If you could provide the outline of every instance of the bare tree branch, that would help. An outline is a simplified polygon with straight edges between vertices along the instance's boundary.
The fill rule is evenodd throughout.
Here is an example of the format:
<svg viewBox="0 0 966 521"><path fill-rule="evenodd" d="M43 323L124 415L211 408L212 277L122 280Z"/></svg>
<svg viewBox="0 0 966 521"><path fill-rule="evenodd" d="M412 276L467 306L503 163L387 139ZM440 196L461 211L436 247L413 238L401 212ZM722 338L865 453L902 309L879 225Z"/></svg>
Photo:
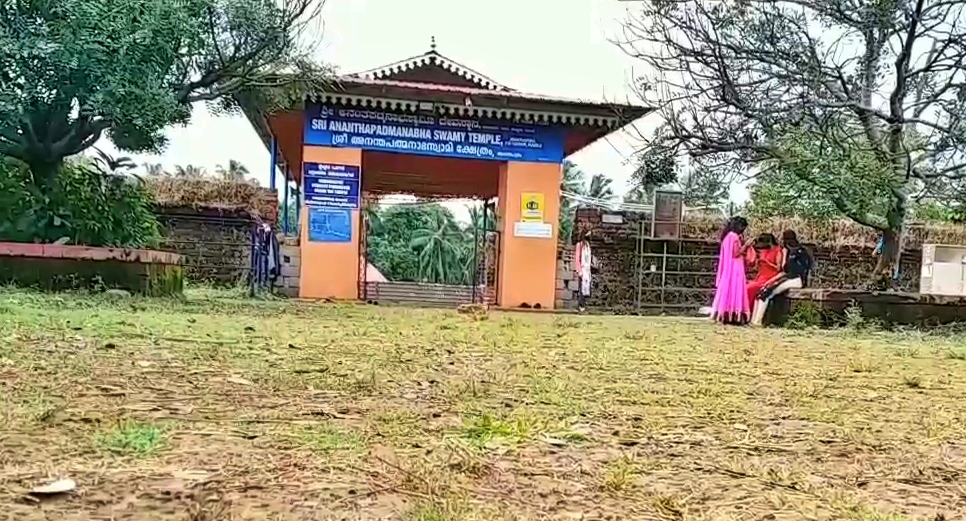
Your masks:
<svg viewBox="0 0 966 521"><path fill-rule="evenodd" d="M841 214L893 237L900 233L911 202L959 191L953 186L966 176L966 3L952 0L705 0L664 0L637 4L640 9L624 23L621 48L643 62L647 73L636 81L640 98L658 105L667 125L664 146L697 157L721 154L755 171L783 169L820 190Z"/></svg>

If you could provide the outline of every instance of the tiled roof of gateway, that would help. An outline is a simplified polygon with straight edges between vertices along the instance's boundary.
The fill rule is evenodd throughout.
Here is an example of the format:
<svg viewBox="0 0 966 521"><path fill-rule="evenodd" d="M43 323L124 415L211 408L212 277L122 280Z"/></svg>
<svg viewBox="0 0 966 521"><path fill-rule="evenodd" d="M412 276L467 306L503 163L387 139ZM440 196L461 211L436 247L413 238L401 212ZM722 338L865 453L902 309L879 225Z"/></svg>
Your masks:
<svg viewBox="0 0 966 521"><path fill-rule="evenodd" d="M436 51L435 37L431 44L431 51L373 69L348 75L348 77L376 80L389 79L393 76L403 72L427 66L435 66L466 79L483 89L495 91L510 91L514 90L474 70L444 56Z"/></svg>
<svg viewBox="0 0 966 521"><path fill-rule="evenodd" d="M339 81L346 83L369 85L376 85L419 89L423 90L473 95L483 95L512 98L523 98L556 103L594 105L607 104L600 101L558 97L517 91L508 89L504 90L496 90L430 83L372 79L352 75L341 77Z"/></svg>
<svg viewBox="0 0 966 521"><path fill-rule="evenodd" d="M331 102L392 107L405 109L416 104L410 97L418 95L436 97L435 102L443 104L448 111L473 116L482 110L484 115L494 116L488 112L497 111L500 117L550 117L560 121L578 124L606 124L611 127L624 125L653 110L630 102L576 99L517 91L440 54L433 38L428 52L373 69L338 77L330 89L307 96L317 102Z"/></svg>

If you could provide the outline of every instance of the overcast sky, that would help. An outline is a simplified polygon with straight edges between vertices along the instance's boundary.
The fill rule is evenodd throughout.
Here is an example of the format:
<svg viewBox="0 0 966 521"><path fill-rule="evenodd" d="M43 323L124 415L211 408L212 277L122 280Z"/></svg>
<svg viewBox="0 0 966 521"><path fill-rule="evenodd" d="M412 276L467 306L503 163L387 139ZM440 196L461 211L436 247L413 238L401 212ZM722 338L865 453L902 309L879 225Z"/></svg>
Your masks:
<svg viewBox="0 0 966 521"><path fill-rule="evenodd" d="M634 3L608 0L327 0L317 58L338 67L341 72L356 72L373 68L429 51L430 38L435 36L439 53L515 89L526 92L593 100L637 102L628 86L641 64L623 53L611 40L619 36L620 24ZM269 154L244 117L213 117L199 105L189 126L169 130L170 145L161 156L136 156L138 162L160 163L170 170L175 165L197 164L213 172L216 166L234 159L241 161L263 185L268 185ZM617 132L570 157L590 176L599 172L613 179L616 193L623 194L632 168L628 163L637 143L632 133ZM647 116L636 126L645 133L657 125L658 115ZM111 150L109 142L98 145Z"/></svg>

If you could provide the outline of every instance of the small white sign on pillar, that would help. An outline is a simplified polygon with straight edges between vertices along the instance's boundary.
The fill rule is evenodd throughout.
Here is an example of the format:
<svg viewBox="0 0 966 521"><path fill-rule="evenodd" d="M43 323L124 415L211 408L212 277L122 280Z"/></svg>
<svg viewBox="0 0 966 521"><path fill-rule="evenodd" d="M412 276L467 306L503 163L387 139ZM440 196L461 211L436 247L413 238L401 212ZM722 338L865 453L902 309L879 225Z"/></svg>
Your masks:
<svg viewBox="0 0 966 521"><path fill-rule="evenodd" d="M548 239L552 238L553 229L551 223L537 222L514 222L514 237L527 238L535 238Z"/></svg>

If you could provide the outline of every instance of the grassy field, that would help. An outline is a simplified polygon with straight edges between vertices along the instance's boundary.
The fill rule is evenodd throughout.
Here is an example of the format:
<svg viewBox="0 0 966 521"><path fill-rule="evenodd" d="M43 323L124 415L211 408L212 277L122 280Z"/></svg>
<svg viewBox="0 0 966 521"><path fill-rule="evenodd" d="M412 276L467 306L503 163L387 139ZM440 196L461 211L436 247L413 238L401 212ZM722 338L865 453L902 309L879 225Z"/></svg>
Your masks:
<svg viewBox="0 0 966 521"><path fill-rule="evenodd" d="M185 302L40 295L0 291L0 519L181 519L190 520L399 519L415 521L534 519L794 520L803 519L890 520L955 518L966 511L966 347L959 338L890 333L755 331L686 320L495 313L480 322L451 311L233 300L197 295ZM30 496L31 488L65 476L77 482L74 493L53 497Z"/></svg>

